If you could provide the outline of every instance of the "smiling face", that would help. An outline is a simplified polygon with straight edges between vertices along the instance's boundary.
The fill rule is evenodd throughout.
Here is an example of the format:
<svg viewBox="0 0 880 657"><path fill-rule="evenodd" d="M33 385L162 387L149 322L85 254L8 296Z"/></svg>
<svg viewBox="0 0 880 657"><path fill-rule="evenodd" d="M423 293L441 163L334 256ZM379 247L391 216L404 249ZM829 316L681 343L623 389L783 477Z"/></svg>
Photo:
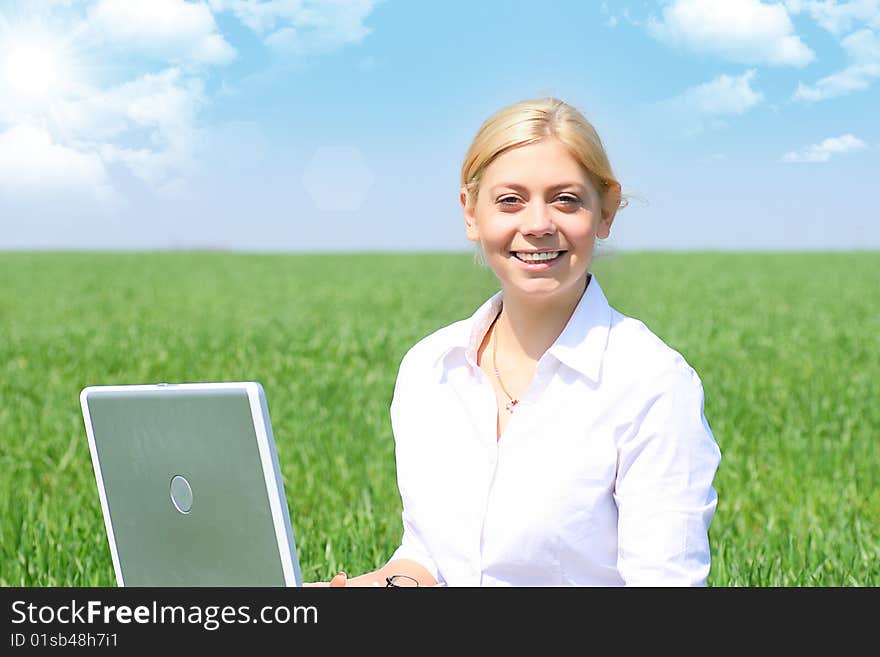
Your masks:
<svg viewBox="0 0 880 657"><path fill-rule="evenodd" d="M467 207L464 189L460 197L464 209L467 239L481 244L488 263L498 277L505 292L545 300L582 292L584 280L592 259L596 237L607 239L620 197L612 193L601 197L582 168L563 143L554 138L546 138L538 142L514 148L501 154L485 168L474 207Z"/></svg>

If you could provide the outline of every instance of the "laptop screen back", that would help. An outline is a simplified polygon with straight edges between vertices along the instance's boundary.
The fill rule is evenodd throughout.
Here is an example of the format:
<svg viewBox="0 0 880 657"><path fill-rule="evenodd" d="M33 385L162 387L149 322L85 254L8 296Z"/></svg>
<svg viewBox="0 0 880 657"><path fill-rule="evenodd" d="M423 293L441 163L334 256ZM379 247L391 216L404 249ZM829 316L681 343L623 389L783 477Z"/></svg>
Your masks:
<svg viewBox="0 0 880 657"><path fill-rule="evenodd" d="M263 388L255 383L93 387L85 389L81 396L95 472L119 586L281 586L302 584Z"/></svg>

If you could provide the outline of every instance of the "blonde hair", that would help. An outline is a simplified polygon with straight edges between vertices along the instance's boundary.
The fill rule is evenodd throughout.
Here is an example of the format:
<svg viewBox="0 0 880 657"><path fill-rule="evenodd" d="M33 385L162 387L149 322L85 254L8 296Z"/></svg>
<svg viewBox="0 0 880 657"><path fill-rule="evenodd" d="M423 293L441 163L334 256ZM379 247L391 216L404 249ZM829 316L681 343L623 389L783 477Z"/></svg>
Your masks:
<svg viewBox="0 0 880 657"><path fill-rule="evenodd" d="M466 189L467 205L471 207L476 204L480 184L486 167L500 155L510 149L537 142L547 137L554 137L564 144L583 169L601 198L612 188L620 189L601 140L591 123L575 108L563 101L553 97L522 100L501 109L484 121L466 153L461 171L461 185ZM626 207L628 202L622 193L618 208Z"/></svg>

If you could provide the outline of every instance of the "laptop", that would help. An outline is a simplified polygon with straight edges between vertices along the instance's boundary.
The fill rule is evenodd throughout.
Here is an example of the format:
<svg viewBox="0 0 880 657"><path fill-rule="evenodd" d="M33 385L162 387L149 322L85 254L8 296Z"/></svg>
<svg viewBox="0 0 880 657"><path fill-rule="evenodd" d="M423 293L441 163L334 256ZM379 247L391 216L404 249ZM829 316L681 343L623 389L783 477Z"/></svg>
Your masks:
<svg viewBox="0 0 880 657"><path fill-rule="evenodd" d="M117 586L302 586L301 574L264 389L258 382L218 382L214 383L160 383L148 385L92 386L82 389L80 400Z"/></svg>

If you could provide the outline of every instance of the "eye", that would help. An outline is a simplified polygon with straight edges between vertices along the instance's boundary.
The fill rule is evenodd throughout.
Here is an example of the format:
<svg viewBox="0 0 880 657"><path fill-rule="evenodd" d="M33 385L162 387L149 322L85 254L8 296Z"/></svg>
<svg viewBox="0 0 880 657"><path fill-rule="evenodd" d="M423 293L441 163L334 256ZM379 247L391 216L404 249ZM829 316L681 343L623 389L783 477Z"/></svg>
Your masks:
<svg viewBox="0 0 880 657"><path fill-rule="evenodd" d="M572 206L582 204L579 198L570 194L560 194L556 200L565 204L565 205ZM506 196L498 199L498 203L503 206L513 206L521 202L519 198L515 196Z"/></svg>

